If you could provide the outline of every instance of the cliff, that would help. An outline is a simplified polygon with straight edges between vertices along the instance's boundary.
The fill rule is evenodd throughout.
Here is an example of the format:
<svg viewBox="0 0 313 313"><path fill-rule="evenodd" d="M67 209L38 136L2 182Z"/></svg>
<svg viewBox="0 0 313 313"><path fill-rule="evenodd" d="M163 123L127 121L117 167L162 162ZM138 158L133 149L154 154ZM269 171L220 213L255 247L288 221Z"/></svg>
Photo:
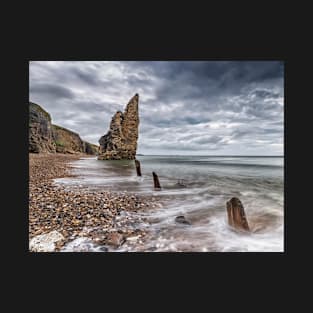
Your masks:
<svg viewBox="0 0 313 313"><path fill-rule="evenodd" d="M98 146L92 144L84 141L80 138L79 134L65 128L52 124L50 114L44 110L37 104L30 102L29 105L29 152L34 153L68 153L72 154L77 153L97 154L98 150Z"/></svg>
<svg viewBox="0 0 313 313"><path fill-rule="evenodd" d="M83 141L83 142L85 146L84 150L86 154L95 155L99 152L98 151L99 147L98 146L85 141Z"/></svg>
<svg viewBox="0 0 313 313"><path fill-rule="evenodd" d="M52 130L51 117L49 113L44 110L38 105L29 101L29 152L36 153L48 153L48 152L52 153L56 152L56 145L54 139Z"/></svg>
<svg viewBox="0 0 313 313"><path fill-rule="evenodd" d="M128 103L125 109L124 113L118 110L114 116L113 116L110 124L110 128L107 134L103 136L99 139L99 145L100 143L98 159L103 160L135 159L137 147L138 134L139 118L138 108L139 96L137 93Z"/></svg>
<svg viewBox="0 0 313 313"><path fill-rule="evenodd" d="M56 152L63 153L84 153L84 144L79 135L76 133L65 128L56 125L52 125L53 132L54 138L56 145Z"/></svg>

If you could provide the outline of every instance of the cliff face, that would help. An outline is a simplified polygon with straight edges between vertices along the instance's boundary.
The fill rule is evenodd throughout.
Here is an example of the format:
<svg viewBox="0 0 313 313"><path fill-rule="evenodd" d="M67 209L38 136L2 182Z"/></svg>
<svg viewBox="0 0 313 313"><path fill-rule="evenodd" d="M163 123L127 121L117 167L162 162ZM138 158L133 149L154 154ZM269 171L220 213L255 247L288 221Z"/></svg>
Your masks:
<svg viewBox="0 0 313 313"><path fill-rule="evenodd" d="M49 113L44 110L38 105L34 103L30 102L29 105L29 152L36 153L52 153L56 152L56 145L54 141L51 122L51 118Z"/></svg>
<svg viewBox="0 0 313 313"><path fill-rule="evenodd" d="M67 129L56 125L52 125L53 132L54 138L56 145L56 152L63 153L84 153L84 144L79 135L78 134Z"/></svg>
<svg viewBox="0 0 313 313"><path fill-rule="evenodd" d="M85 153L95 155L98 151L98 146L89 143L82 140L78 134L65 128L51 124L51 118L49 114L38 105L30 102L29 105L29 152L34 153L71 153L69 154L78 153Z"/></svg>
<svg viewBox="0 0 313 313"><path fill-rule="evenodd" d="M138 109L139 95L137 93L128 103L124 112L118 111L113 117L110 124L110 128L107 134L103 136L99 139L99 145L100 143L98 159L102 160L135 159L137 147L138 133L139 118Z"/></svg>

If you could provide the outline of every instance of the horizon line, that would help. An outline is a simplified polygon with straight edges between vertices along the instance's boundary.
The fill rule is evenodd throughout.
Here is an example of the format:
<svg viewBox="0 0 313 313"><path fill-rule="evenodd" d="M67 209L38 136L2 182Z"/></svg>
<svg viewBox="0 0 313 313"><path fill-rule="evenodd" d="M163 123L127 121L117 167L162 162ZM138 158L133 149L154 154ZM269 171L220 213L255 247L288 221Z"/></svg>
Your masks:
<svg viewBox="0 0 313 313"><path fill-rule="evenodd" d="M284 157L284 155L229 155L199 155L181 154L147 154L139 153L135 155L142 156L211 156L216 157L220 156L243 157Z"/></svg>

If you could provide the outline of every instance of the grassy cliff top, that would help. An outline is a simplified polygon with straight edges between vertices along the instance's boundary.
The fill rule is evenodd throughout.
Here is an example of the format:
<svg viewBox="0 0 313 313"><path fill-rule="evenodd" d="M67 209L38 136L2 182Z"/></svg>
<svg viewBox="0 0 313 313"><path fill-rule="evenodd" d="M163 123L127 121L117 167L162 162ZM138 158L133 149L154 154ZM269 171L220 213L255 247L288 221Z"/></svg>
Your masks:
<svg viewBox="0 0 313 313"><path fill-rule="evenodd" d="M56 129L57 130L61 130L69 133L73 135L79 136L79 134L66 128L53 124L52 123L52 127Z"/></svg>
<svg viewBox="0 0 313 313"><path fill-rule="evenodd" d="M52 127L56 130L59 130L69 133L69 134L78 136L82 141L97 149L98 149L98 146L94 144L88 142L81 139L79 134L66 128L53 124L52 123Z"/></svg>

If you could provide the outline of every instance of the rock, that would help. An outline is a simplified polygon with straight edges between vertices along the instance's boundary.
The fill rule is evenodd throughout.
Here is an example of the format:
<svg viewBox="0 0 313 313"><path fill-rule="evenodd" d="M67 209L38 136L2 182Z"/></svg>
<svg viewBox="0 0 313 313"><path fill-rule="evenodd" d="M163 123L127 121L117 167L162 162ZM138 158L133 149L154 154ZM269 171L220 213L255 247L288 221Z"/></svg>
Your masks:
<svg viewBox="0 0 313 313"><path fill-rule="evenodd" d="M248 231L250 230L243 206L241 202L238 198L234 197L233 197L226 203L228 218L228 224L233 227L242 230Z"/></svg>
<svg viewBox="0 0 313 313"><path fill-rule="evenodd" d="M182 214L181 216L177 216L175 219L175 222L185 224L191 225L191 224Z"/></svg>
<svg viewBox="0 0 313 313"><path fill-rule="evenodd" d="M128 103L124 112L118 111L116 113L112 118L110 125L110 128L107 134L103 136L98 140L100 145L99 150L98 160L108 160L135 159L137 147L138 133L139 117L138 108L139 96L137 93Z"/></svg>
<svg viewBox="0 0 313 313"><path fill-rule="evenodd" d="M125 242L125 240L124 236L116 232L111 232L113 233L109 233L106 239L106 243L110 245L117 246L119 246Z"/></svg>
<svg viewBox="0 0 313 313"><path fill-rule="evenodd" d="M34 153L50 153L56 152L56 146L54 141L51 122L51 118L50 114L43 109L37 104L29 102L29 152Z"/></svg>
<svg viewBox="0 0 313 313"><path fill-rule="evenodd" d="M63 235L57 231L52 231L48 233L36 236L32 238L29 244L29 247L30 251L35 252L51 252L55 251L55 244L60 241L65 239Z"/></svg>

